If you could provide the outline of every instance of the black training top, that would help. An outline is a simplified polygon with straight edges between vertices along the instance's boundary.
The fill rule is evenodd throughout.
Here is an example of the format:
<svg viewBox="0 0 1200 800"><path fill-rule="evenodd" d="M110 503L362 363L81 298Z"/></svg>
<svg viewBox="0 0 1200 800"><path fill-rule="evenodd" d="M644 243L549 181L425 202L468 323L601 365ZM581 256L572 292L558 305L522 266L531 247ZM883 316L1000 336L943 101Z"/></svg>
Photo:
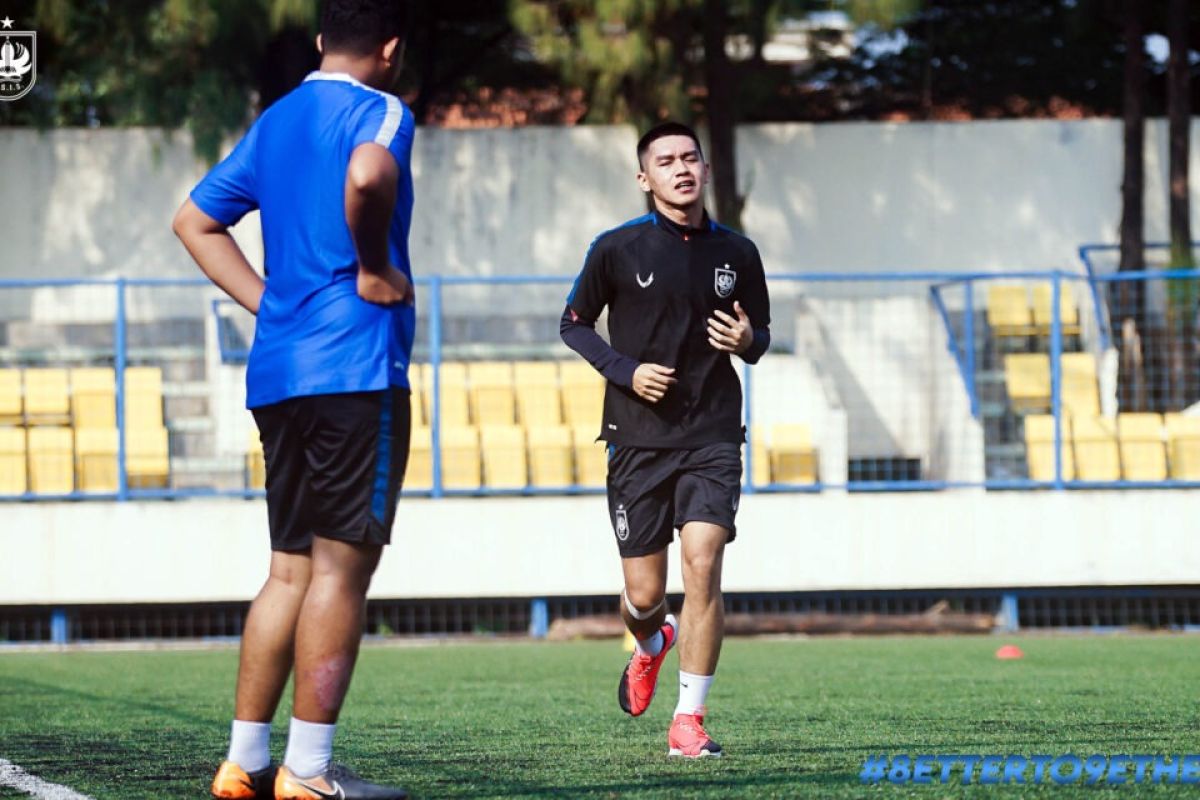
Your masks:
<svg viewBox="0 0 1200 800"><path fill-rule="evenodd" d="M688 230L653 212L600 235L594 240L568 300L561 327L563 339L608 378L600 438L614 444L653 448L695 448L716 442L743 442L741 385L728 354L714 349L708 341L707 322L718 309L736 318L735 299L748 316L754 331L754 342L740 358L755 364L769 345L769 300L762 262L751 240L706 218L701 228ZM633 372L641 362L673 367L677 381L657 404L642 400L632 389ZM608 326L611 347L596 334L593 326L606 305L609 309Z"/></svg>

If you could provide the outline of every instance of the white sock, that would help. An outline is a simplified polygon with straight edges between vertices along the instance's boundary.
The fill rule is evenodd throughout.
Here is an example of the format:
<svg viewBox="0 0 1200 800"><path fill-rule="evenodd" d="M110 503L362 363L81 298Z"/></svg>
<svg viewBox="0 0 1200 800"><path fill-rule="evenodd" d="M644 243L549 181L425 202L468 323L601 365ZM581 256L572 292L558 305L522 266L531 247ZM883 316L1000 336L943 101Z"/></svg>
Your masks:
<svg viewBox="0 0 1200 800"><path fill-rule="evenodd" d="M653 657L659 655L665 645L665 641L661 630L654 633L650 638L644 640L635 638L635 648L639 653Z"/></svg>
<svg viewBox="0 0 1200 800"><path fill-rule="evenodd" d="M325 772L332 759L332 744L337 725L306 722L292 717L290 725L284 764L296 777L307 778L316 776Z"/></svg>
<svg viewBox="0 0 1200 800"><path fill-rule="evenodd" d="M696 714L704 708L707 695L711 687L715 676L704 676L688 673L681 670L679 674L679 682L680 690L678 703L674 713L677 715L682 714Z"/></svg>
<svg viewBox="0 0 1200 800"><path fill-rule="evenodd" d="M270 764L269 742L271 731L271 724L245 721L235 719L232 724L228 760L234 762L247 772L256 772L265 768Z"/></svg>

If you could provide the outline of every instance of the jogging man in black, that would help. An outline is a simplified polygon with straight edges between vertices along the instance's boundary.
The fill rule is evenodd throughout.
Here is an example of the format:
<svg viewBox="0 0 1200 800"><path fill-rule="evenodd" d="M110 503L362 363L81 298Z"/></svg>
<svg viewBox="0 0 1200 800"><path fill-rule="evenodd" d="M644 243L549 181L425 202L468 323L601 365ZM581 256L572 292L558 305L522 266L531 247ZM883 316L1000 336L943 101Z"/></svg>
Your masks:
<svg viewBox="0 0 1200 800"><path fill-rule="evenodd" d="M709 220L702 203L708 172L696 133L681 123L664 123L647 132L638 143L638 184L652 197L654 211L595 238L562 317L561 338L608 379L600 438L609 443L608 505L625 576L622 616L637 646L619 682L618 698L623 711L638 717L649 707L666 653L680 637L680 697L668 736L669 754L690 757L719 756L722 750L704 730L705 703L719 657L725 623L720 585L724 546L734 539L742 469L740 446L744 439L741 387L729 354L755 364L769 347L769 300L761 259L752 241ZM685 595L681 626L668 611L666 600L667 548L680 529ZM596 333L594 324L606 306L611 346Z"/></svg>

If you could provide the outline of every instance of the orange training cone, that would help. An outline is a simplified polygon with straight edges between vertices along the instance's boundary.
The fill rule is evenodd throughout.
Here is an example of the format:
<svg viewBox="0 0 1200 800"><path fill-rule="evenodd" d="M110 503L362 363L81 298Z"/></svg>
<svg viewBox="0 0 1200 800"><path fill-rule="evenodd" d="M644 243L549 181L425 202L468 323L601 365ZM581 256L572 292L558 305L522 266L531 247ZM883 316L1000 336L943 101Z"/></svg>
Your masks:
<svg viewBox="0 0 1200 800"><path fill-rule="evenodd" d="M995 652L995 658L1003 660L1012 660L1024 658L1024 653L1018 646L1009 644L1001 647Z"/></svg>

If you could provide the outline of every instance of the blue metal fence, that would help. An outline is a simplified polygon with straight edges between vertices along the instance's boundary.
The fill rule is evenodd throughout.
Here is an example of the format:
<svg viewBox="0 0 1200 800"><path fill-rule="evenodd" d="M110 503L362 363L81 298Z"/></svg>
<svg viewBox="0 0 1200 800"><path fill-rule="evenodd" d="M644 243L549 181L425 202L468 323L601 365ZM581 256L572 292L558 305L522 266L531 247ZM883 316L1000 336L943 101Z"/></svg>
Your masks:
<svg viewBox="0 0 1200 800"><path fill-rule="evenodd" d="M1078 470L1081 454L1098 451L1075 440L1070 430L1089 423L1064 395L1064 355L1075 364L1091 362L1099 426L1117 425L1117 412L1182 413L1200 399L1196 319L1179 325L1181 303L1194 301L1200 271L1104 272L1094 266L1094 247L1081 249L1083 271L844 273L792 273L771 275L775 345L759 367L739 366L745 392L745 492L834 491L908 491L959 487L1020 488L1168 487L1200 485L1200 460L1191 472L1190 440L1177 447L1164 417L1161 443L1167 472L1159 480L1130 479L1119 440L1116 473L1099 480L1081 476L1095 466L1093 455L1084 456L1088 470ZM90 351L25 348L11 336L0 337L0 366L111 364L115 368L118 481L115 493L72 492L56 498L119 499L204 495L257 496L245 481L178 480L175 465L184 463L172 448L172 480L165 489L131 487L127 467L125 370L133 363L154 363L155 328L142 323L169 291L183 310L160 313L188 318L178 337L190 343L193 362L231 366L246 361L254 321L204 280L119 279L2 281L0 295L6 325L37 326L36 301L21 292L51 292L40 306L59 306L56 293L112 291L111 318L77 298L78 309L59 308L48 328L78 316L106 332ZM429 423L433 482L424 495L585 493L603 491L594 487L488 489L451 489L443 484L442 363L483 359L574 359L557 338L557 323L571 279L557 276L434 277L418 279L419 331L415 358L433 366ZM1048 387L1045 398L1022 398L1008 375L1012 356L1045 357ZM1024 287L1032 317L1027 329L1007 330L996 317L998 287ZM166 415L173 441L211 435L202 420L192 420L193 431ZM1141 376L1136 367L1180 358L1188 362L1166 378ZM1036 474L1035 449L1052 450L1050 474ZM1050 440L1033 443L1030 428L1048 422ZM46 498L27 492L4 499ZM211 373L194 382L214 385Z"/></svg>

